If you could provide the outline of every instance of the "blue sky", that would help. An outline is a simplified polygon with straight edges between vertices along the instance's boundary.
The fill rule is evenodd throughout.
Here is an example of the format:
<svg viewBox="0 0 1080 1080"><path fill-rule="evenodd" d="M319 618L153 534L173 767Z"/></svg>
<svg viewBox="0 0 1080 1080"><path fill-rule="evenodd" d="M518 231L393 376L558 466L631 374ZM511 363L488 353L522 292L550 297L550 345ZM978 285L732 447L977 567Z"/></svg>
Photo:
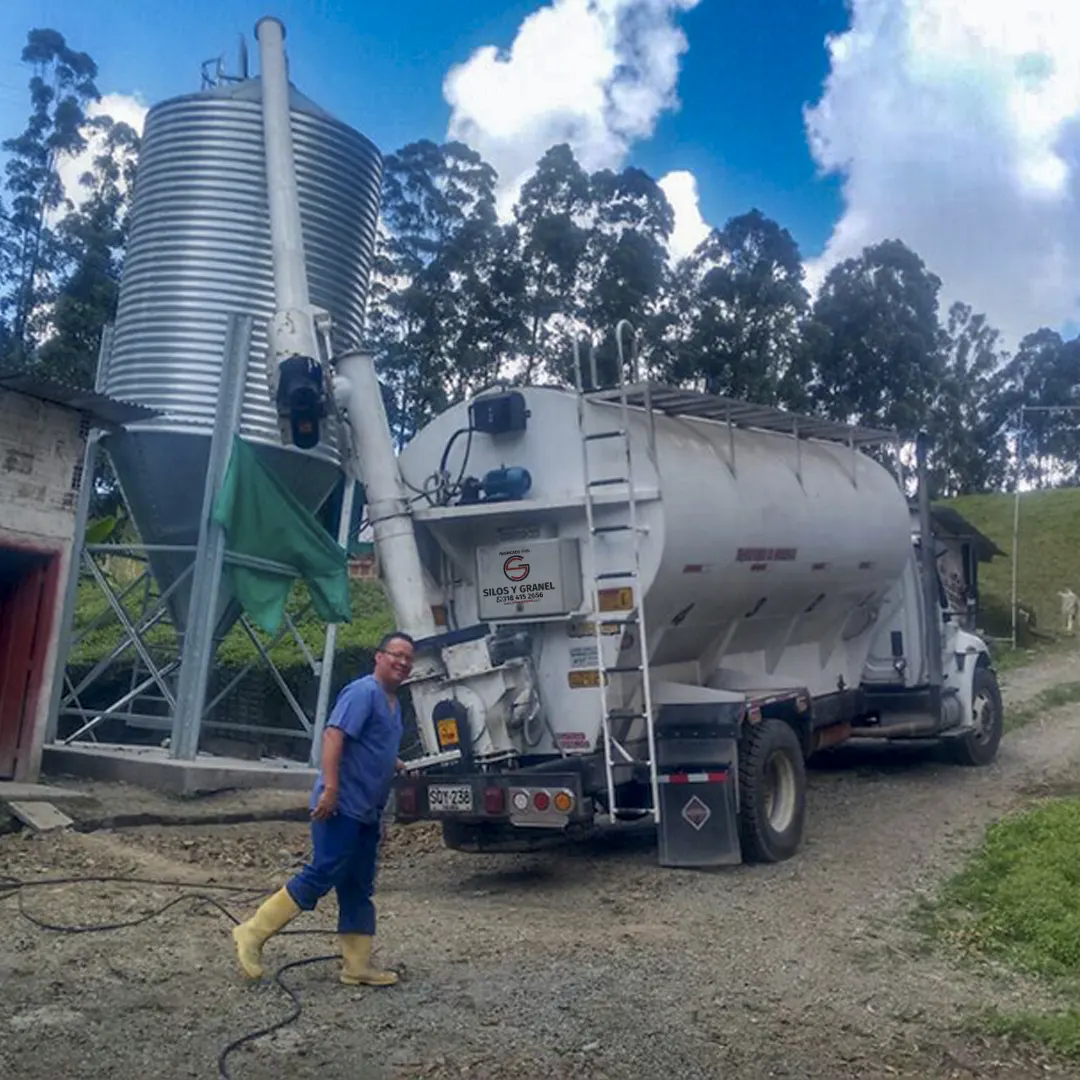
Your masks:
<svg viewBox="0 0 1080 1080"><path fill-rule="evenodd" d="M259 15L274 14L285 20L293 79L303 91L389 152L416 138L464 137L500 170L508 200L546 146L565 139L588 167L640 165L661 181L676 207L680 245L699 237L704 229L755 206L791 230L801 248L812 288L835 262L887 237L900 237L944 280L943 303L962 298L1001 327L1009 344L1039 325L1075 328L1080 313L1080 5L1074 0L1031 0L1020 6L977 0L587 0L472 0L467 5L405 0L381 4L351 0L192 0L168 5L126 0L2 0L0 15L0 135L19 131L26 114L25 74L17 55L30 26L52 26L99 62L101 92L136 97L146 104L198 88L200 62L222 53L233 59L239 34L246 33L257 72L252 29Z"/></svg>
<svg viewBox="0 0 1080 1080"><path fill-rule="evenodd" d="M7 0L0 8L0 41L14 43L0 60L0 132L15 132L25 116L24 73L16 59L28 27L42 24L62 31L71 45L89 52L100 66L100 90L140 96L148 104L198 87L199 62L222 51L233 57L238 33L250 33L261 13L283 18L294 81L315 100L361 130L387 152L419 137L442 139L451 113L441 89L446 72L486 43L508 48L524 17L541 5L530 1L511 3L477 0L461 5L419 0L383 4L285 0L272 4L242 0L195 0L158 15L159 5L129 0L89 3L84 0ZM802 105L817 96L828 67L824 44L825 32L842 30L847 23L842 0L783 0L761 5L708 0L679 18L689 43L677 86L681 109L661 115L653 137L634 146L628 159L656 176L685 168L697 175L704 218L716 223L755 204L792 230L809 255L821 250L840 208L836 181L816 179L803 128Z"/></svg>

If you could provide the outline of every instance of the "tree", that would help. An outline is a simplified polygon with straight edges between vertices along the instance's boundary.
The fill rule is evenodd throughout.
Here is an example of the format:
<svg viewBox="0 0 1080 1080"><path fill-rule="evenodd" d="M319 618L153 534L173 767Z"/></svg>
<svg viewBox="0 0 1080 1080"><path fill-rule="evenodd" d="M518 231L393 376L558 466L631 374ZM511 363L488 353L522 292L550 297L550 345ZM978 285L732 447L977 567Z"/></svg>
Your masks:
<svg viewBox="0 0 1080 1080"><path fill-rule="evenodd" d="M514 213L518 234L518 255L524 271L518 303L521 346L519 380L531 381L543 371L561 385L574 385L573 342L580 331L589 332L595 343L599 378L606 383L616 379L614 327L624 318L645 331L659 315L666 277L666 245L674 224L673 211L656 182L639 168L585 174L569 147L563 144L551 148L540 160L534 176L524 184Z"/></svg>
<svg viewBox="0 0 1080 1080"><path fill-rule="evenodd" d="M128 198L134 179L140 138L130 126L103 115L88 124L101 139L90 169L79 180L85 194L84 202L65 216L56 231L60 259L65 268L51 313L51 333L38 350L37 364L45 374L83 388L92 388L103 327L115 317L121 274Z"/></svg>
<svg viewBox="0 0 1080 1080"><path fill-rule="evenodd" d="M920 258L900 241L892 239L864 249L861 255L838 264L828 273L814 307L813 317L818 326L814 362L814 394L821 408L834 419L897 428L903 437L910 437L928 420L940 377L940 335L938 311L939 279L927 269Z"/></svg>
<svg viewBox="0 0 1080 1080"><path fill-rule="evenodd" d="M1080 338L1066 343L1057 332L1045 327L1023 337L1015 355L1002 372L997 410L1002 422L1018 420L1021 405L1035 408L1024 416L1020 466L1022 478L1040 487L1051 486L1056 482L1075 483L1080 465L1080 409L1073 411L1069 408L1080 404Z"/></svg>
<svg viewBox="0 0 1080 1080"><path fill-rule="evenodd" d="M691 383L708 392L721 393L764 403L785 403L802 408L804 391L802 331L809 305L799 249L789 232L756 210L730 219L722 229L715 229L675 271L669 306L666 376L679 384Z"/></svg>
<svg viewBox="0 0 1080 1080"><path fill-rule="evenodd" d="M996 407L1001 370L1005 356L1000 344L1000 332L991 326L983 314L976 314L969 305L957 302L950 307L941 335L942 372L929 425L933 445L932 462L933 487L936 496L945 497L995 489L1005 481L1008 466L1004 427L1008 418Z"/></svg>
<svg viewBox="0 0 1080 1080"><path fill-rule="evenodd" d="M0 318L6 323L7 363L18 367L27 361L41 332L40 315L43 306L53 299L52 279L59 255L50 219L66 202L57 167L63 155L80 153L85 147L85 106L100 97L94 82L98 67L87 54L70 49L63 35L49 28L29 31L21 59L33 67L30 81L31 113L24 133L1 144L10 157L6 169L10 205L5 224L8 271L0 298Z"/></svg>
<svg viewBox="0 0 1080 1080"><path fill-rule="evenodd" d="M427 419L471 391L497 377L515 336L513 313L499 291L513 288L513 276L505 273L505 255L510 239L495 216L495 172L477 153L457 141L440 146L426 140L410 144L385 160L382 227L373 285L371 325L380 367L392 404L389 415L397 438L402 443Z"/></svg>
<svg viewBox="0 0 1080 1080"><path fill-rule="evenodd" d="M518 292L520 381L531 384L542 369L556 370L567 339L572 336L571 322L589 240L588 220L592 204L591 182L566 143L551 147L540 160L533 175L523 184L514 212L517 245L515 254L522 270Z"/></svg>
<svg viewBox="0 0 1080 1080"><path fill-rule="evenodd" d="M644 171L631 167L617 174L609 170L598 171L590 177L591 227L588 232L574 313L577 319L596 334L598 375L602 383L614 383L618 377L615 328L624 318L640 331L646 344L654 338L653 327L662 316L662 298L667 279L667 246L674 224L674 213L659 185ZM553 372L566 382L569 350L563 347L564 363Z"/></svg>

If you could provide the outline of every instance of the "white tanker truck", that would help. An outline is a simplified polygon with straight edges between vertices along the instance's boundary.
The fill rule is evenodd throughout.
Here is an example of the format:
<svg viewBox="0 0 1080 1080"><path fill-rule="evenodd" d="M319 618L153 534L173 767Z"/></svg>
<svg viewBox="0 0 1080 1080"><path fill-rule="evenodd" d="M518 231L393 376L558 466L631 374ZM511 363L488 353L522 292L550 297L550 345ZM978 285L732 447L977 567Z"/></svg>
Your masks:
<svg viewBox="0 0 1080 1080"><path fill-rule="evenodd" d="M660 862L669 866L784 860L797 850L803 830L806 796L805 758L853 737L945 739L959 762L980 766L994 759L1001 733L1001 702L986 645L948 620L933 558L923 572L924 536L912 537L908 504L894 476L861 450L892 436L646 382L590 394L545 386L495 391L450 409L419 432L399 456L405 487L438 495L410 513L423 571L424 603L437 612L439 627L420 647L442 658L412 685L418 726L429 760L395 786L397 821L441 820L448 845L471 850L516 849L591 828L599 821L651 819L658 825Z"/></svg>
<svg viewBox="0 0 1080 1080"><path fill-rule="evenodd" d="M396 456L371 355L328 356L325 315L308 306L287 121L282 123L284 66L278 24L261 22L267 162L280 315L273 328L269 375L285 433L326 384L325 410L338 409L355 471L365 485L376 550L397 626L417 638L417 661L410 687L423 754L394 786L394 813L398 822L440 821L448 845L472 851L524 848L592 830L598 823L651 820L658 828L660 862L674 867L785 860L799 848L806 812L806 759L816 751L857 737L942 739L963 764L985 765L996 756L1003 721L1000 697L986 644L949 620L937 576L924 468L920 476L921 530L913 538L907 501L893 474L862 451L895 436L637 380L588 392L579 388L532 387L494 389L437 416ZM627 369L619 324L620 372Z"/></svg>

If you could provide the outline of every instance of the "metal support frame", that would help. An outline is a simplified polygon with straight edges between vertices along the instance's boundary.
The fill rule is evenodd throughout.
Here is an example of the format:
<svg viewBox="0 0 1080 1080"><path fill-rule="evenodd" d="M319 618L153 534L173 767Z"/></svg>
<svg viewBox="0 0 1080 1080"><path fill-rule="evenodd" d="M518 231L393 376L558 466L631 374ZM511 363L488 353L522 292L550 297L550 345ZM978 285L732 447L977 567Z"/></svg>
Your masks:
<svg viewBox="0 0 1080 1080"><path fill-rule="evenodd" d="M249 315L230 316L197 545L87 544L85 538L100 431L90 431L84 458L84 479L77 506L75 543L66 588L61 636L52 688L46 743L68 745L87 739L96 741L96 729L108 719L125 720L137 726L169 732L169 756L180 761L195 759L202 730L257 733L306 741L315 739L321 709L324 720L333 671L334 627L330 626L321 664L288 613L267 646L260 640L246 617L238 620L259 653L207 702L222 573L226 564L246 565L296 578L300 573L293 567L228 551L224 531L211 519L212 509L225 476L243 403L253 320ZM295 729L210 720L213 711L250 671L265 666L299 722ZM150 567L122 589L113 588L97 560L115 554L144 560L154 552L190 555L192 562L156 597L150 593ZM295 638L311 671L319 678L316 714L310 718L269 653L289 633ZM165 658L147 642L146 633L168 616L168 599L192 577L188 623L179 654ZM109 622L119 622L124 636L75 683L68 670L71 653L86 635ZM137 654L128 690L105 707L86 708L80 696L130 649ZM108 603L90 623L75 633L74 619L80 579L87 576L96 583ZM60 717L78 717L78 729L59 738ZM347 530L353 495L347 487L342 529ZM139 585L146 585L140 609L130 607L133 595L137 606ZM104 381L105 351L99 359L99 384Z"/></svg>
<svg viewBox="0 0 1080 1080"><path fill-rule="evenodd" d="M49 710L45 736L45 744L53 743L56 739L60 701L70 647L71 629L73 625L81 563L81 547L84 541L94 483L99 439L102 431L92 425L87 434L76 511L75 529L61 614L59 639L50 690ZM111 323L103 327L96 364L94 390L98 393L103 392L108 373L114 329Z"/></svg>
<svg viewBox="0 0 1080 1080"><path fill-rule="evenodd" d="M248 368L253 322L252 316L231 314L229 318L225 339L224 362L220 381L201 513L187 628L185 633L174 709L170 754L174 759L193 760L197 752L211 656L215 647L214 635L226 543L225 529L212 518L213 506L224 480L230 457L233 437L239 427Z"/></svg>
<svg viewBox="0 0 1080 1080"><path fill-rule="evenodd" d="M328 624L321 665L318 670L320 679L312 737L309 764L317 769L321 763L321 745L329 708L329 698L333 661L336 645L337 623ZM346 466L343 498L339 521L338 544L347 550L355 496L356 480L350 467Z"/></svg>
<svg viewBox="0 0 1080 1080"><path fill-rule="evenodd" d="M156 547L125 544L87 544L83 552L83 564L92 567L90 576L108 600L105 610L76 634L70 635L65 647L67 657L85 635L105 624L111 615L123 627L122 639L75 684L66 670L57 684L54 730L48 742L69 745L84 738L96 739L95 729L107 719L123 719L141 727L154 728L171 733L174 729L175 711L159 687L180 669L182 656L158 662L144 636L167 615L167 603L173 592L185 583L194 570L194 562L158 597L144 597L142 612L133 617L123 604L149 577L147 572L117 592L93 559L119 553L136 557ZM290 633L297 639L313 673L319 676L319 695L328 699L332 665L318 665L292 618L287 618L267 645L259 640L247 619L237 620L253 642L260 659L246 663L210 701L203 702L198 729L268 734L308 741L315 727L270 654L273 648ZM298 728L278 728L210 720L211 713L246 676L260 665L266 667L299 721ZM136 663L148 673L143 677L133 669L130 689L110 705L96 709L84 708L79 697L131 648L138 654ZM58 740L55 729L61 716L75 716L84 721L76 731ZM239 565L266 565L264 561L225 551L222 561ZM140 700L163 705L164 711L157 714L123 707ZM170 546L169 551L197 553L195 547ZM160 694L151 699L146 692L157 688ZM310 600L300 612L301 619L311 607ZM295 574L291 568L281 566L281 572ZM117 608L124 612L124 619L118 617Z"/></svg>

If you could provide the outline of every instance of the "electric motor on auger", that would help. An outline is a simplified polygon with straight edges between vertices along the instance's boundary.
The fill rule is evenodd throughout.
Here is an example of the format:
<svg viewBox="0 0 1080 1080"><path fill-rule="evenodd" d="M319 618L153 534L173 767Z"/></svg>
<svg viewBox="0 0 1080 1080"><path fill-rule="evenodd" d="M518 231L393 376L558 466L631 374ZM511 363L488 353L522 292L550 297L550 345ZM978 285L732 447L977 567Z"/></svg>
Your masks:
<svg viewBox="0 0 1080 1080"><path fill-rule="evenodd" d="M436 416L396 457L371 354L329 355L326 316L307 307L296 193L272 180L292 169L281 86L264 95L275 266L302 260L297 272L276 274L280 307L269 365L285 437L308 447L319 438L318 417L336 414L355 475L363 479L376 550L397 627L417 638L417 663L409 686L424 754L394 788L396 821L440 820L448 845L469 850L521 849L587 832L599 823L651 820L658 828L660 862L671 867L786 860L799 848L806 812L806 758L850 738L943 739L962 764L985 765L995 758L1003 723L1000 697L986 644L950 620L938 581L925 472L925 440L918 440L920 527L913 536L907 500L895 476L864 451L893 442L895 435L638 380L625 322L616 327L620 382L604 389L578 360L578 388L491 389ZM284 65L270 62L268 87L284 79ZM265 40L271 62L279 40Z"/></svg>

